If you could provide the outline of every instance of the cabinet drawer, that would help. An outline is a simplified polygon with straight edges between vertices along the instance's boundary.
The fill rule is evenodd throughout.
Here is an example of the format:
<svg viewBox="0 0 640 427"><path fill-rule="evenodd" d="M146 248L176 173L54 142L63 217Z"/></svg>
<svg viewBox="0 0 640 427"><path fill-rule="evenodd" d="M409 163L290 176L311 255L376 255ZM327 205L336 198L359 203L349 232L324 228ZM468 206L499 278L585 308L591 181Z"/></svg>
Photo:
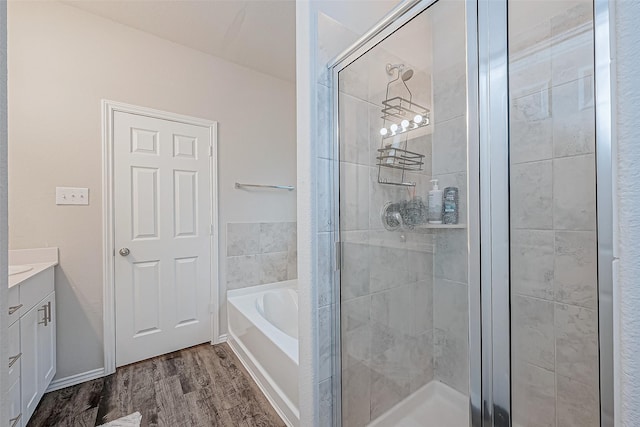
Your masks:
<svg viewBox="0 0 640 427"><path fill-rule="evenodd" d="M20 305L20 285L16 285L8 289L8 324L10 325L19 319L20 315L26 311L22 309L24 307Z"/></svg>
<svg viewBox="0 0 640 427"><path fill-rule="evenodd" d="M20 303L23 304L22 311L24 313L33 307L54 291L54 268L51 267L20 283Z"/></svg>
<svg viewBox="0 0 640 427"><path fill-rule="evenodd" d="M10 388L7 393L8 413L8 422L6 425L10 427L22 427L24 422L21 412L21 392L20 383L19 381L14 384Z"/></svg>
<svg viewBox="0 0 640 427"><path fill-rule="evenodd" d="M21 368L21 358L22 354L20 348L20 326L18 321L8 328L8 359L7 363L9 364L9 380L8 384L13 384L18 380L19 380Z"/></svg>

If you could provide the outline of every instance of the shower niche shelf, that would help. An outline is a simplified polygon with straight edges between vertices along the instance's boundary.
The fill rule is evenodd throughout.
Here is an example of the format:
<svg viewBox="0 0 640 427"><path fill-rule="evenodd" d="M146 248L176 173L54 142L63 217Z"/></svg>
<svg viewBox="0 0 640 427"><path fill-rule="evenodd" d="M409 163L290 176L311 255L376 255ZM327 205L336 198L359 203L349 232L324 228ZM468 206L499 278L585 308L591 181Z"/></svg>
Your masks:
<svg viewBox="0 0 640 427"><path fill-rule="evenodd" d="M466 224L420 224L422 225L418 225L414 228L427 229L465 229L467 228Z"/></svg>

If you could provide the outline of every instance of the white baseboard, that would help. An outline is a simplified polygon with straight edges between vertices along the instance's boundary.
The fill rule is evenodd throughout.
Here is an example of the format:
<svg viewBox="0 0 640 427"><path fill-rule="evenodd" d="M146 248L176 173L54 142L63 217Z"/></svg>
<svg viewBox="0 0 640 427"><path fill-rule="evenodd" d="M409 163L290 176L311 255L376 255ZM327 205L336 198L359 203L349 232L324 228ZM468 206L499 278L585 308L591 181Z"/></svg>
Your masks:
<svg viewBox="0 0 640 427"><path fill-rule="evenodd" d="M58 390L85 382L104 377L105 376L105 372L104 368L99 368L93 370L78 374L54 380L51 382L46 391L46 392L50 392Z"/></svg>
<svg viewBox="0 0 640 427"><path fill-rule="evenodd" d="M218 338L211 344L219 344L227 342L228 338L228 334L225 333L218 336Z"/></svg>

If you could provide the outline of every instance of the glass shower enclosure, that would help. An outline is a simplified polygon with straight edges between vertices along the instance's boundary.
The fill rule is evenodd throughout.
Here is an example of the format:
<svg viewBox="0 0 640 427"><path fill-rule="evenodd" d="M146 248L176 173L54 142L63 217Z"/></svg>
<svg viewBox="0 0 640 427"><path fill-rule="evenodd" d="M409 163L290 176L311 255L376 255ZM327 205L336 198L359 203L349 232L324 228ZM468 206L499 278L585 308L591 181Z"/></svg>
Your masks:
<svg viewBox="0 0 640 427"><path fill-rule="evenodd" d="M531 0L485 1L425 0L406 2L331 66L335 133L335 208L339 223L340 263L335 285L334 376L337 380L334 424L347 427L370 426L610 426L611 417L608 308L607 237L611 224L606 222L611 199L596 193L596 180L607 180L605 133L597 125L598 93L595 50L596 12L608 12L601 2L578 0L543 2Z"/></svg>

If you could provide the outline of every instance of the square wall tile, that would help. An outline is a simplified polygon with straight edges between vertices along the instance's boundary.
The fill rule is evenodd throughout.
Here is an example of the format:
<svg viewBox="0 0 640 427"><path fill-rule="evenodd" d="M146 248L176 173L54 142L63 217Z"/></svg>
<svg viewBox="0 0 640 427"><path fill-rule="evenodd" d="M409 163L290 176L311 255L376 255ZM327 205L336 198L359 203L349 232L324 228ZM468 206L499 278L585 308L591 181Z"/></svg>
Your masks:
<svg viewBox="0 0 640 427"><path fill-rule="evenodd" d="M257 255L247 255L243 256L227 257L227 289L237 289L260 284L261 278L261 265Z"/></svg>
<svg viewBox="0 0 640 427"><path fill-rule="evenodd" d="M466 41L465 36L466 32L465 21L465 2L448 2L433 8L429 11L432 17L431 22L433 26L432 33L432 39L438 41L433 43L432 61L434 68L434 74L445 73L453 66L465 62L466 51L465 46Z"/></svg>
<svg viewBox="0 0 640 427"><path fill-rule="evenodd" d="M433 175L438 175L457 172L465 172L467 168L467 131L466 120L464 116L460 116L446 121L433 124L432 147L432 155L433 157L432 170Z"/></svg>
<svg viewBox="0 0 640 427"><path fill-rule="evenodd" d="M289 231L290 231L288 223L282 222L275 222L271 223L260 223L260 253L283 252L288 250L289 242Z"/></svg>
<svg viewBox="0 0 640 427"><path fill-rule="evenodd" d="M553 229L553 193L552 160L544 161L512 165L511 170L510 188L511 226L515 228L538 229Z"/></svg>
<svg viewBox="0 0 640 427"><path fill-rule="evenodd" d="M556 427L556 407L555 376L554 372L536 366L521 362L514 362L512 373L512 382L513 386L512 397L514 426L525 427Z"/></svg>
<svg viewBox="0 0 640 427"><path fill-rule="evenodd" d="M557 301L589 308L596 309L598 296L597 279L597 244L595 231L578 232L566 231L556 231L555 236L555 296Z"/></svg>
<svg viewBox="0 0 640 427"><path fill-rule="evenodd" d="M556 373L585 384L597 385L599 376L598 331L598 316L595 310L556 303L555 310L556 361Z"/></svg>
<svg viewBox="0 0 640 427"><path fill-rule="evenodd" d="M418 250L412 247L413 248L407 250L407 256L408 260L407 264L408 270L408 283L419 282L424 282L433 283L433 250Z"/></svg>
<svg viewBox="0 0 640 427"><path fill-rule="evenodd" d="M371 322L371 296L367 295L347 301L343 302L341 306L341 324L342 332L345 333L361 330L362 327L366 327Z"/></svg>
<svg viewBox="0 0 640 427"><path fill-rule="evenodd" d="M413 297L412 308L416 335L421 335L425 334L432 335L433 329L433 279L425 281L421 281L409 286L413 287Z"/></svg>
<svg viewBox="0 0 640 427"><path fill-rule="evenodd" d="M433 362L434 352L432 331L425 333L412 338L413 344L409 350L409 354L410 380L410 390L412 393L424 386L434 379L434 369Z"/></svg>
<svg viewBox="0 0 640 427"><path fill-rule="evenodd" d="M433 300L434 324L434 365L435 377L446 384L465 394L469 392L468 327L468 286L463 284L435 278Z"/></svg>
<svg viewBox="0 0 640 427"><path fill-rule="evenodd" d="M405 375L404 371L400 367L384 366L384 361L388 358L390 354L395 354L399 357L399 354L393 353L398 351L397 347L404 345L409 336L401 331L391 328L384 324L371 321L371 342L370 346L371 350L371 361L375 361L379 366L373 368L380 371L386 369L393 369L397 375Z"/></svg>
<svg viewBox="0 0 640 427"><path fill-rule="evenodd" d="M370 420L371 406L371 371L364 363L355 363L344 369L343 367L342 378L342 409L343 425L348 426L364 426L368 424Z"/></svg>
<svg viewBox="0 0 640 427"><path fill-rule="evenodd" d="M596 427L600 426L599 399L599 391L597 386L587 385L561 375L556 376L557 398L557 427Z"/></svg>
<svg viewBox="0 0 640 427"><path fill-rule="evenodd" d="M410 394L410 384L409 379L405 376L400 376L387 372L381 372L373 368L371 372L371 419L374 420L387 411ZM386 368L395 368L403 366L396 362L395 363L391 360L380 361L380 366ZM406 355L406 348L396 350L391 358L397 356L403 359Z"/></svg>
<svg viewBox="0 0 640 427"><path fill-rule="evenodd" d="M250 255L260 253L260 224L256 223L227 223L227 256Z"/></svg>
<svg viewBox="0 0 640 427"><path fill-rule="evenodd" d="M540 86L532 93L511 100L510 131L510 155L512 163L519 163L550 159L553 154L553 126L551 92L548 86L549 82L542 82Z"/></svg>
<svg viewBox="0 0 640 427"><path fill-rule="evenodd" d="M553 149L555 157L561 157L595 153L595 128L594 91L593 69L583 71L585 75L579 79L553 88Z"/></svg>
<svg viewBox="0 0 640 427"><path fill-rule="evenodd" d="M342 370L348 369L352 366L359 363L368 363L371 359L371 347L373 332L373 326L370 322L362 325L358 328L347 332L345 332L343 328L341 346Z"/></svg>
<svg viewBox="0 0 640 427"><path fill-rule="evenodd" d="M357 98L345 94L341 94L339 98L340 148L340 161L365 165L369 165L370 161L369 148L369 118L370 104Z"/></svg>
<svg viewBox="0 0 640 427"><path fill-rule="evenodd" d="M263 284L273 283L287 280L288 254L287 252L273 252L275 253L262 254L258 255L260 267L260 283Z"/></svg>
<svg viewBox="0 0 640 427"><path fill-rule="evenodd" d="M410 267L406 249L399 245L394 245L390 244L387 246L377 245L370 245L370 276L369 280L371 292L377 292L405 285L410 282Z"/></svg>
<svg viewBox="0 0 640 427"><path fill-rule="evenodd" d="M511 230L511 280L513 291L517 294L550 300L554 299L554 232L549 230L516 230Z"/></svg>
<svg viewBox="0 0 640 427"><path fill-rule="evenodd" d="M550 370L554 370L555 366L554 315L554 302L516 295L512 297L512 320L513 358L519 362L526 362Z"/></svg>
<svg viewBox="0 0 640 427"><path fill-rule="evenodd" d="M340 212L341 230L368 230L369 222L369 167L350 163L341 162L340 207Z"/></svg>
<svg viewBox="0 0 640 427"><path fill-rule="evenodd" d="M436 238L433 270L435 279L445 279L461 283L466 283L468 279L468 246L467 231L463 229L444 229L440 230L436 230Z"/></svg>
<svg viewBox="0 0 640 427"><path fill-rule="evenodd" d="M370 262L370 249L368 244L343 242L341 253L342 260L341 267L341 280L340 284L341 292L341 300L344 301L357 297L370 294L370 274L371 269Z"/></svg>
<svg viewBox="0 0 640 427"><path fill-rule="evenodd" d="M432 77L433 83L433 107L432 111L433 115L433 122L438 124L451 119L465 115L467 106L466 87L466 61L459 61L446 68L434 72Z"/></svg>
<svg viewBox="0 0 640 427"><path fill-rule="evenodd" d="M590 155L553 159L553 222L555 230L595 230L596 224L596 213L595 156L591 153Z"/></svg>
<svg viewBox="0 0 640 427"><path fill-rule="evenodd" d="M393 333L398 335L415 334L415 307L414 302L416 289L413 286L405 285L374 294L372 295L371 312L371 320L386 327Z"/></svg>
<svg viewBox="0 0 640 427"><path fill-rule="evenodd" d="M338 85L341 96L347 95L358 99L364 101L368 100L369 86L369 82L371 75L369 71L372 66L370 58L366 55L359 58L348 66L340 71L338 75Z"/></svg>

